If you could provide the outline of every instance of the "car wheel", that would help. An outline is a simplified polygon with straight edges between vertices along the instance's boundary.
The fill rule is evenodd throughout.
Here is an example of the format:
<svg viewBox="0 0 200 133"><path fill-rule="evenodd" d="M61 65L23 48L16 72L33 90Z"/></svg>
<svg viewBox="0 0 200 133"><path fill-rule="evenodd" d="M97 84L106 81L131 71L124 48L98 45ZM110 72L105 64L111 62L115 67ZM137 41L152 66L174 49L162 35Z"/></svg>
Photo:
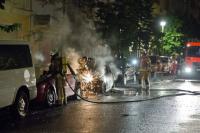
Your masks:
<svg viewBox="0 0 200 133"><path fill-rule="evenodd" d="M15 117L19 118L23 118L27 116L29 109L29 100L28 95L27 93L23 91L19 91L15 100L15 102L13 106L13 112Z"/></svg>
<svg viewBox="0 0 200 133"><path fill-rule="evenodd" d="M52 88L47 90L46 99L46 104L48 107L52 107L55 103L56 99L56 95L54 90Z"/></svg>

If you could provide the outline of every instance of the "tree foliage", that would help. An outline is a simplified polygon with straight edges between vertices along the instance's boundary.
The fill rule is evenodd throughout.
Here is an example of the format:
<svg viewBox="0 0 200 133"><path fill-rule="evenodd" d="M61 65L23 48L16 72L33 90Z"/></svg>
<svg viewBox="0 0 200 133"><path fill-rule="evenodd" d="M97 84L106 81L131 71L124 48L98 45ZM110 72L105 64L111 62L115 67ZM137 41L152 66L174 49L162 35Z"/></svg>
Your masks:
<svg viewBox="0 0 200 133"><path fill-rule="evenodd" d="M5 9L4 4L5 4L5 0L0 0L0 9Z"/></svg>
<svg viewBox="0 0 200 133"><path fill-rule="evenodd" d="M7 25L0 25L0 30L2 31L9 32L13 32L19 30L21 26L21 24L17 23L13 23L15 24Z"/></svg>
<svg viewBox="0 0 200 133"><path fill-rule="evenodd" d="M174 52L175 51L179 52L178 51L178 48L179 50L182 46L182 44L183 34L181 33L182 25L182 21L175 17L171 16L169 18L168 16L167 23L164 34L163 33L162 41L163 43L162 44L164 52L170 54Z"/></svg>
<svg viewBox="0 0 200 133"><path fill-rule="evenodd" d="M17 23L13 23L15 24L8 25L4 25L0 24L0 30L6 32L10 32L17 31L21 26L21 24ZM5 5L5 0L0 0L0 9L3 10L5 9L4 3Z"/></svg>
<svg viewBox="0 0 200 133"><path fill-rule="evenodd" d="M43 2L44 6L46 4L54 4L59 3L63 4L63 1L68 2L66 1L70 1L80 8L95 24L96 31L100 34L102 38L106 40L107 44L111 46L111 48L115 49L116 50L127 51L128 53L128 47L134 44L133 49L137 50L138 48L144 49L148 49L151 36L151 32L152 18L151 11L152 13L152 1L146 0L91 0L93 1L82 0L37 0Z"/></svg>
<svg viewBox="0 0 200 133"><path fill-rule="evenodd" d="M137 22L137 26L135 38L137 38L136 42L141 45L138 46L141 47L143 49L144 49L148 50L149 48L149 44L151 39L152 33L152 18L153 20L152 11L152 3L153 5L152 1L146 0L138 0L138 5L136 7Z"/></svg>
<svg viewBox="0 0 200 133"><path fill-rule="evenodd" d="M113 2L106 2L98 1L97 4L96 16L97 18L95 22L96 23L96 27L98 32L102 33L103 38L106 38L110 45L113 46L113 45L119 49L125 50L128 51L128 46L133 45L133 49L147 49L149 48L149 44L151 33L152 17L151 12L152 8L152 2L148 0L116 0Z"/></svg>

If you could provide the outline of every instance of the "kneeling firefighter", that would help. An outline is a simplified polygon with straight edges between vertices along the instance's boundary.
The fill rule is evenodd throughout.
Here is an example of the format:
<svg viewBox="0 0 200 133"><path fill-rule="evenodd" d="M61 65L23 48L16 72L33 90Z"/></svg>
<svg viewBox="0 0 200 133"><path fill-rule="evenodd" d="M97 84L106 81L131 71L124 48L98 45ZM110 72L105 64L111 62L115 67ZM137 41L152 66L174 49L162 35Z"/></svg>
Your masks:
<svg viewBox="0 0 200 133"><path fill-rule="evenodd" d="M145 51L143 52L142 53L139 64L139 77L138 81L139 79L140 90L140 92L143 87L142 84L142 81L144 81L146 86L146 90L149 90L149 83L150 85L149 81L150 69L151 62L150 59Z"/></svg>
<svg viewBox="0 0 200 133"><path fill-rule="evenodd" d="M64 103L65 99L64 83L64 78L62 61L62 57L61 56L60 58L58 53L52 53L51 56L51 63L49 67L49 74L50 72L55 79L56 92L58 97L57 102L58 105L62 105Z"/></svg>

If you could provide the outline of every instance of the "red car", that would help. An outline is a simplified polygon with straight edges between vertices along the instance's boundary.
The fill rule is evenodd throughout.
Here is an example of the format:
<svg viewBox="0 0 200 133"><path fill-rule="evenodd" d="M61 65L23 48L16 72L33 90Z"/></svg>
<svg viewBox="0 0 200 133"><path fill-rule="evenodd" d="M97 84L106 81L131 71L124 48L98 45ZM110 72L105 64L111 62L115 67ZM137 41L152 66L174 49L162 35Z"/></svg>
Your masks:
<svg viewBox="0 0 200 133"><path fill-rule="evenodd" d="M56 89L55 80L52 74L47 74L49 73L45 72L41 76L37 83L37 96L36 101L40 103L43 103L49 107L55 105L56 101L58 98L56 93ZM77 86L76 81L74 77L74 73L71 67L68 65L67 69L66 78L65 76L66 81L64 86L65 90L65 99L72 98L76 98L74 91L75 91L76 91ZM73 92L72 89L74 90Z"/></svg>
<svg viewBox="0 0 200 133"><path fill-rule="evenodd" d="M56 92L55 81L55 80L51 74L46 74L48 73L44 72L43 75L42 75L37 83L37 96L36 101L40 103L43 103L50 107L51 106L53 106L54 105L57 98Z"/></svg>

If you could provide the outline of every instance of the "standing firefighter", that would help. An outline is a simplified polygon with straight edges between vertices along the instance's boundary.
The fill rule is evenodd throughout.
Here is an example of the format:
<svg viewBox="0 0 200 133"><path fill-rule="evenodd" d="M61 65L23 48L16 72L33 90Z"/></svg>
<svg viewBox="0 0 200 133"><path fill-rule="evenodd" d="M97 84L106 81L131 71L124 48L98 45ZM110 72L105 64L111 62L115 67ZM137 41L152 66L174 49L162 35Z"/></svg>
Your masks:
<svg viewBox="0 0 200 133"><path fill-rule="evenodd" d="M150 67L151 62L149 57L148 57L146 52L142 52L142 55L140 59L139 68L139 78L140 92L142 88L142 84L144 80L145 82L147 92L149 89L149 81Z"/></svg>
<svg viewBox="0 0 200 133"><path fill-rule="evenodd" d="M62 70L62 59L63 58L59 57L58 53L52 53L51 56L51 63L49 67L49 73L51 73L55 79L56 89L57 94L58 98L58 105L62 105L63 104L65 99L64 98L64 89L63 82L64 82Z"/></svg>

